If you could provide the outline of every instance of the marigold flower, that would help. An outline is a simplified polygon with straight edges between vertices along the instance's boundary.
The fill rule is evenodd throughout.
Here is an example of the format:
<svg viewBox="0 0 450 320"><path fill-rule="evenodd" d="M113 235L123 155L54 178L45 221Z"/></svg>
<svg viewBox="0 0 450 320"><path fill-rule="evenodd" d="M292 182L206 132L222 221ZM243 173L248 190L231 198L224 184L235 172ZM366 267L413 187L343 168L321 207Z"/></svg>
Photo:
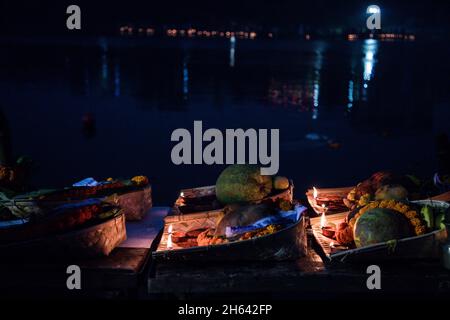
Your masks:
<svg viewBox="0 0 450 320"><path fill-rule="evenodd" d="M136 184L136 185L141 186L147 185L149 182L147 177L145 176L136 176L134 177L130 180Z"/></svg>
<svg viewBox="0 0 450 320"><path fill-rule="evenodd" d="M408 211L405 214L405 216L409 219L417 218L418 216L417 212L412 210Z"/></svg>

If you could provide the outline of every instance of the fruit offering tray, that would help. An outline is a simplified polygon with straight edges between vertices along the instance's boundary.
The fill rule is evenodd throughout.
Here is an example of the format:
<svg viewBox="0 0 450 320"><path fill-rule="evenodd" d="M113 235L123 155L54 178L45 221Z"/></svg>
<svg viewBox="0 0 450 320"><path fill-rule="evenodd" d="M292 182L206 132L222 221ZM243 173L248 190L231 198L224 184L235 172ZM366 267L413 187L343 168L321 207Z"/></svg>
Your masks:
<svg viewBox="0 0 450 320"><path fill-rule="evenodd" d="M10 199L0 199L0 205L7 208L17 217L25 217L31 214L35 214L42 215L49 211L61 206L82 202L88 199L99 200L121 208L127 220L130 221L141 220L152 206L152 191L151 186L147 180L142 184L135 183L131 180L123 180L96 186L74 187L52 190L39 190L29 193L16 196Z"/></svg>
<svg viewBox="0 0 450 320"><path fill-rule="evenodd" d="M420 235L394 240L387 241L358 248L351 246L340 245L338 241L324 231L323 217L311 218L311 226L314 237L319 247L319 252L325 262L351 263L379 262L418 259L438 259L441 254L441 245L447 237L447 233L446 229L434 230ZM337 226L344 221L350 212L343 212L341 213L326 215L327 224ZM447 202L435 200L422 200L411 202L417 204L434 206L439 208L448 209L450 206Z"/></svg>
<svg viewBox="0 0 450 320"><path fill-rule="evenodd" d="M165 218L165 224L162 237L157 249L152 256L158 261L237 261L286 260L295 259L306 254L307 247L305 221L303 214L307 208L303 207L301 213L298 217L298 220L272 233L263 234L256 237L234 242L213 243L201 245L197 242L192 244L191 241L197 241L199 235L212 227L216 226L222 215L220 212L216 211L197 214L170 215ZM180 239L175 240L175 238L186 238L181 241Z"/></svg>
<svg viewBox="0 0 450 320"><path fill-rule="evenodd" d="M316 213L321 214L324 210L329 214L334 213L338 213L354 209L360 206L363 206L371 201L385 199L408 200L419 200L428 199L430 196L437 195L441 192L439 187L429 179L425 178L419 178L413 175L400 175L396 173L388 171L378 171L363 181L357 183L352 187L320 188L312 187L306 194L309 204Z"/></svg>
<svg viewBox="0 0 450 320"><path fill-rule="evenodd" d="M306 211L306 207L298 205L293 206L293 185L292 180L287 189L274 191L260 201L232 209L228 206L223 206L217 201L214 186L201 187L181 190L179 197L176 201L172 211L166 218L162 237L157 250L153 255L156 260L210 260L223 261L252 260L281 260L294 259L306 253L306 235L304 214ZM270 207L282 203L289 206L273 216L263 214L260 218L275 219L271 222L253 227L248 226L236 227L242 229L233 236L217 236L215 232L225 215L229 214L231 210L243 210L252 215L264 212Z"/></svg>

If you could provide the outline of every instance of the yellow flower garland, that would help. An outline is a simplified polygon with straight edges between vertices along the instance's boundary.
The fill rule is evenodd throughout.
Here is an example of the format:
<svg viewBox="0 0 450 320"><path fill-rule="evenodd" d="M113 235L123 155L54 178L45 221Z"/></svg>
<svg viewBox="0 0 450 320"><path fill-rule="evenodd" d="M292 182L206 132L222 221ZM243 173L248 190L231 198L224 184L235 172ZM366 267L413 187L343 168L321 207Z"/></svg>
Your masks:
<svg viewBox="0 0 450 320"><path fill-rule="evenodd" d="M425 223L418 212L413 208L407 204L399 201L393 200L381 200L377 201L374 201L361 208L349 222L349 225L353 228L357 221L359 217L369 210L377 208L382 208L391 209L399 213L404 215L410 222L414 229L416 235L421 235L427 232L426 224Z"/></svg>
<svg viewBox="0 0 450 320"><path fill-rule="evenodd" d="M131 179L132 183L133 181L136 185L140 186L144 186L148 184L149 182L148 178L145 176L136 176Z"/></svg>

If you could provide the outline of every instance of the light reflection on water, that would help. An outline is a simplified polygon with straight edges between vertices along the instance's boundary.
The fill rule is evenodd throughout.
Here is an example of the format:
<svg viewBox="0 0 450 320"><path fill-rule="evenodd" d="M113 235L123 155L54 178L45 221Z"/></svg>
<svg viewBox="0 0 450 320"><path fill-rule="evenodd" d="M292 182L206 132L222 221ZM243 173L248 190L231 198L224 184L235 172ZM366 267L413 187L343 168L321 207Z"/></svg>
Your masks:
<svg viewBox="0 0 450 320"><path fill-rule="evenodd" d="M354 83L353 80L349 80L348 87L348 101L347 108L350 110L353 106L354 87Z"/></svg>
<svg viewBox="0 0 450 320"><path fill-rule="evenodd" d="M321 76L324 57L325 46L320 42L311 54L311 58L308 58L308 65L304 73L299 77L274 76L270 85L268 95L270 103L277 105L292 106L296 107L300 111L306 111L311 112L313 121L314 120L318 119L319 113ZM298 59L301 61L302 57Z"/></svg>
<svg viewBox="0 0 450 320"><path fill-rule="evenodd" d="M189 89L189 79L188 60L188 56L185 56L185 57L183 61L183 72L182 76L183 82L183 99L186 100L188 99Z"/></svg>
<svg viewBox="0 0 450 320"><path fill-rule="evenodd" d="M229 61L229 65L230 67L234 67L235 65L235 58L236 44L236 40L235 36L231 36L230 39L230 46Z"/></svg>
<svg viewBox="0 0 450 320"><path fill-rule="evenodd" d="M364 65L364 71L363 78L365 82L365 86L363 87L367 88L368 84L367 83L372 79L374 71L374 67L376 62L375 57L377 52L378 46L378 41L373 39L368 39L364 41L363 51L364 53L364 57L363 61Z"/></svg>
<svg viewBox="0 0 450 320"><path fill-rule="evenodd" d="M0 75L0 95L5 113L11 124L14 146L17 153L31 155L43 169L37 175L37 181L50 186L69 184L90 175L98 178L146 174L157 183L156 191L164 203L170 203L176 188L213 184L220 167L175 167L170 162L170 135L173 129L182 127L190 129L194 120L204 120L204 127L227 128L279 128L281 133L281 173L291 176L302 191L303 185L343 185L354 183L355 177L363 178L374 170L390 168L408 168L411 164L420 170L432 167L433 129L440 118L432 102L438 100L448 103L448 96L436 97L435 92L445 92L444 83L448 83L441 70L444 59L422 55L424 51L412 44L379 43L375 40L347 43L308 42L295 49L277 48L252 48L239 40L197 48L193 46L177 46L170 48L116 46L103 40L94 48L40 48L31 58L20 48L3 48L0 55L5 64ZM82 116L91 111L96 119L96 136L86 141L80 130ZM332 151L326 146L329 140L338 141L343 147ZM422 152L410 152L411 140L421 148ZM62 69L59 64L59 58L70 63ZM25 128L34 128L32 137ZM379 155L382 149L388 155Z"/></svg>

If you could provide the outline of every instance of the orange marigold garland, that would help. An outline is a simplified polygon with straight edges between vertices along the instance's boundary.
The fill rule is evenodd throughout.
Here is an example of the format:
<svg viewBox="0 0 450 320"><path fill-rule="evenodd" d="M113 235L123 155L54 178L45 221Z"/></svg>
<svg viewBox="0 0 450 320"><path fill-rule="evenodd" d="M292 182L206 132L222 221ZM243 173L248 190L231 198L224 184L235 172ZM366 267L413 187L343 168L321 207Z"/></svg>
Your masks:
<svg viewBox="0 0 450 320"><path fill-rule="evenodd" d="M136 176L131 179L132 183L133 181L136 185L140 186L144 186L150 183L147 177L145 176Z"/></svg>
<svg viewBox="0 0 450 320"><path fill-rule="evenodd" d="M377 201L374 201L361 208L355 215L348 223L352 229L359 217L369 210L377 208L382 208L391 209L400 214L404 215L408 219L410 223L413 227L416 235L421 235L426 233L427 231L426 223L423 220L420 214L412 207L406 203L394 200L381 200Z"/></svg>

